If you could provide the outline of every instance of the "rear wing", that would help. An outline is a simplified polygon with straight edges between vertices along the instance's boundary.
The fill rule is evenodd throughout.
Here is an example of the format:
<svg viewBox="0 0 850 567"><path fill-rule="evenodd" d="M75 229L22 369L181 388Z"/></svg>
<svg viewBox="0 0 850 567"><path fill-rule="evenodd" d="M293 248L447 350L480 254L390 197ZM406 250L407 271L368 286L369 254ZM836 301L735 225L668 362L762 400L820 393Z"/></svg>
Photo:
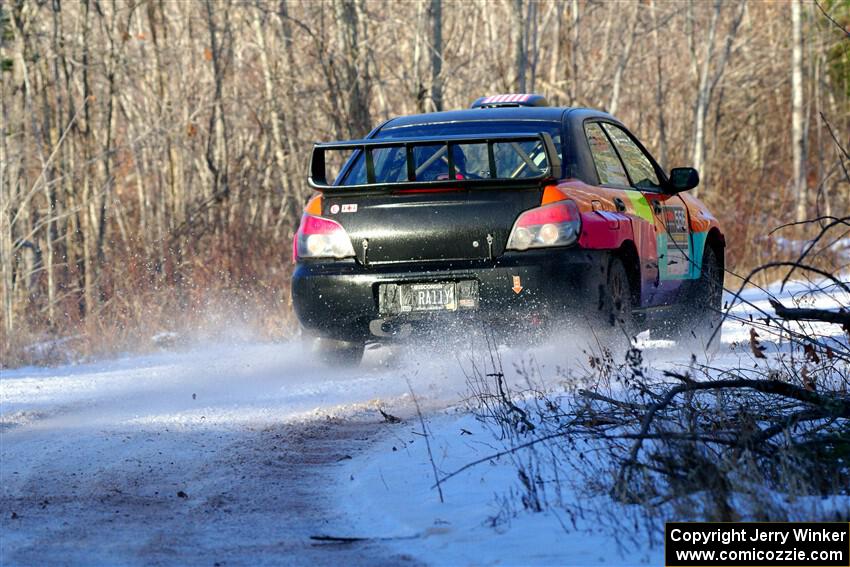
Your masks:
<svg viewBox="0 0 850 567"><path fill-rule="evenodd" d="M496 134L385 139L367 139L314 144L312 152L308 182L311 187L320 191L343 191L369 189L390 189L413 187L433 188L448 187L486 187L493 188L504 187L535 186L561 177L561 162L551 136L546 131L535 134ZM546 158L546 166L539 175L527 177L498 177L494 148L495 144L526 142L539 141ZM350 160L356 160L360 154L365 156L366 184L338 185L327 181L325 152L331 150L354 150ZM453 147L467 144L487 144L487 149L489 177L457 179L455 165L453 161ZM448 179L432 180L417 180L416 166L413 149L422 146L443 146L443 155L448 163ZM374 149L405 147L406 179L402 181L376 181ZM341 175L348 170L344 166ZM528 156L522 157L528 162Z"/></svg>

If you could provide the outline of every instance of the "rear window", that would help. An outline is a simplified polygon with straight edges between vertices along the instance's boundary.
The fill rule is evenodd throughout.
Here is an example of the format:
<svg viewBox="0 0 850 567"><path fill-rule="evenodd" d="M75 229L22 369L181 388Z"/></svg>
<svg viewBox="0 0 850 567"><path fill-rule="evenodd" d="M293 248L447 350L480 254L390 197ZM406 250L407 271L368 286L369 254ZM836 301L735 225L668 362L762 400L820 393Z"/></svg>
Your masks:
<svg viewBox="0 0 850 567"><path fill-rule="evenodd" d="M388 139L489 134L535 134L546 131L551 137L560 157L562 153L561 126L559 122L545 121L470 121L466 122L437 123L382 129L375 138ZM494 143L494 155L497 179L519 179L539 176L548 166L541 142L529 141ZM490 177L487 144L481 143L452 145L452 157L457 177L463 179L485 179ZM413 151L417 181L434 181L448 178L448 159L446 146L442 144L416 146ZM407 168L404 149L399 147L372 150L377 184L407 181ZM351 167L339 185L357 185L366 183L365 160L361 152L357 154Z"/></svg>

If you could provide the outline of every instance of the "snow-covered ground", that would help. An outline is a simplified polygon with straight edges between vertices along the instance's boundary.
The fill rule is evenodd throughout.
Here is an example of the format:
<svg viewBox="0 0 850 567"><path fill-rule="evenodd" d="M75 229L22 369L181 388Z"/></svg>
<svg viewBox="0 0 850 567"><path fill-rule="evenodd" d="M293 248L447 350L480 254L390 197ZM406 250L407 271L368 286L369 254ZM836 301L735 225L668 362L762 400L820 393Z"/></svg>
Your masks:
<svg viewBox="0 0 850 567"><path fill-rule="evenodd" d="M596 528L591 520L577 516L569 517L555 507L536 514L524 511L518 497L509 493L518 488L517 468L510 457L493 459L470 468L442 484L443 503L434 487L434 473L418 419L414 417L396 426L366 454L347 462L338 474L342 507L350 519L335 535L386 538L387 545L400 552L439 565L657 565L663 564L663 549L620 546L609 533ZM440 476L504 450L505 446L489 427L457 406L433 413L427 424L432 453ZM513 369L517 364L533 365L540 376L553 378L549 385L556 389L564 368L587 366L587 355L578 348L550 346L516 352L504 349L500 352L507 377L514 375ZM653 367L676 369L689 364L690 354L678 350L669 341L649 341L644 338L641 343ZM733 353L726 341L721 358L734 365L744 354ZM487 365L481 354L476 364Z"/></svg>
<svg viewBox="0 0 850 567"><path fill-rule="evenodd" d="M395 433L374 446L367 454L348 462L340 473L344 507L353 528L338 534L388 538L390 547L435 564L500 565L663 565L663 548L629 543L626 538L613 538L610 529L600 529L591 518L580 514L569 517L555 506L536 514L524 511L519 500L520 485L515 464L510 457L492 459L463 471L442 484L444 502L434 488L435 474L418 422L414 419L398 427ZM792 282L783 288L779 282L762 289L747 289L734 304L722 330L722 344L715 354L700 356L716 368L751 368L757 363L750 347L750 320L774 313L767 298L779 298L786 306L831 309L850 304L850 294L829 287L823 292L810 293L812 286L809 282ZM434 463L441 477L470 463L503 451L506 445L495 436L493 429L457 407L434 414L428 425ZM534 365L537 377L550 377L554 389L565 368L587 366L587 355L566 339L562 344L520 352L502 351L506 376L512 376L515 364ZM682 372L691 364L689 351L680 350L670 341L653 341L645 333L639 340L647 366L657 371L668 369ZM846 343L847 337L837 325L802 323L806 328ZM769 358L760 364L771 364L773 356L787 347L763 331L760 342ZM850 515L850 499L830 502L828 508ZM584 506L575 494L563 494L574 510ZM724 300L731 304L735 298L728 292ZM827 504L819 501L813 508ZM478 360L485 367L488 360Z"/></svg>
<svg viewBox="0 0 850 567"><path fill-rule="evenodd" d="M516 471L505 458L474 467L444 484L444 504L432 488L434 476L410 392L419 400L428 423L435 463L442 474L503 448L485 427L459 408L468 391L464 368L484 352L462 341L439 354L379 349L368 352L363 366L355 371L327 369L316 364L300 344L226 344L198 346L183 351L55 368L25 368L1 371L0 393L0 565L34 564L418 564L484 565L661 563L659 549L631 549L625 557L609 536L553 510L535 514L512 510L503 498L516 482ZM563 338L536 349L500 349L505 367L533 359L543 377L588 361L580 340ZM713 364L733 366L750 360L747 325L730 319L724 327L723 346ZM670 344L642 337L646 357L655 368L687 366L690 356ZM316 542L314 535L365 538L351 543ZM767 310L765 292L749 292L745 299ZM378 410L403 418L401 423L387 423ZM754 307L739 307L735 314L747 318ZM782 296L791 304L792 285Z"/></svg>
<svg viewBox="0 0 850 567"><path fill-rule="evenodd" d="M608 533L595 533L592 522L579 518L571 518L555 507L536 514L523 511L518 498L509 503L509 489L518 487L517 470L509 458L494 459L470 469L442 484L444 503L433 488L434 476L418 423L410 422L407 427L400 427L395 435L377 444L368 453L348 463L341 472L342 502L352 527L342 535L352 535L390 538L387 543L397 550L436 565L590 565L663 564L663 551L659 548L622 551ZM469 414L444 414L430 421L429 428L436 463L442 474L453 471L470 462L497 453L501 448L491 431Z"/></svg>
<svg viewBox="0 0 850 567"><path fill-rule="evenodd" d="M365 449L380 430L377 407L391 404L409 389L406 383L371 359L358 372L329 370L316 365L298 344L241 344L198 347L187 352L128 358L70 367L3 370L0 379L0 565L85 564L308 564L317 562L397 564L397 559L368 544L352 548L314 547L308 539L336 516L331 470L338 462ZM456 388L445 390L422 376L416 386L454 400Z"/></svg>

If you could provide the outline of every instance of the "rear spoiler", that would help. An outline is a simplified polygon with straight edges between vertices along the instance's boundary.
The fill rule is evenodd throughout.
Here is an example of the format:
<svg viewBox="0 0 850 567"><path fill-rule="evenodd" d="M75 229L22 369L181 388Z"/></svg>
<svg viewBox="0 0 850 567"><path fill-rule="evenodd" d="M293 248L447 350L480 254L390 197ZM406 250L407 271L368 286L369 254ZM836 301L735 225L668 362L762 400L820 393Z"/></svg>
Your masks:
<svg viewBox="0 0 850 567"><path fill-rule="evenodd" d="M309 186L320 191L344 191L383 188L390 189L412 187L432 188L449 187L502 187L535 186L561 177L561 162L551 137L546 131L535 134L494 134L463 136L451 136L384 139L367 139L314 144L311 157ZM500 143L522 142L540 141L546 156L547 167L539 176L514 179L497 177L493 145ZM367 178L366 184L340 186L327 182L325 154L327 150L355 150L352 159L357 157L357 151L364 153ZM490 177L483 179L455 179L456 173L452 159L452 147L459 144L488 144L489 169ZM417 181L415 164L413 158L413 147L445 145L448 164L448 180ZM399 182L376 182L372 149L404 147L406 151L407 180Z"/></svg>

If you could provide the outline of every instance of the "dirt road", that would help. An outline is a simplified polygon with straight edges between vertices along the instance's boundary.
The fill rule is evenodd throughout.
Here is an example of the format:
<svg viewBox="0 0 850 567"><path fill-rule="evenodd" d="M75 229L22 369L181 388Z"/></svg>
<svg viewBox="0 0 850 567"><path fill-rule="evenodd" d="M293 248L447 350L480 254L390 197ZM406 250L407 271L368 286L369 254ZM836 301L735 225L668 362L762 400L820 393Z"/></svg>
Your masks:
<svg viewBox="0 0 850 567"><path fill-rule="evenodd" d="M0 382L0 565L98 564L273 565L414 564L374 542L339 544L313 542L309 536L363 534L360 525L347 531L334 503L335 466L366 449L383 430L379 416L361 401L378 388L391 397L402 392L382 369L365 369L363 375L346 376L312 366L292 351L273 344L149 357L80 367L5 371Z"/></svg>

